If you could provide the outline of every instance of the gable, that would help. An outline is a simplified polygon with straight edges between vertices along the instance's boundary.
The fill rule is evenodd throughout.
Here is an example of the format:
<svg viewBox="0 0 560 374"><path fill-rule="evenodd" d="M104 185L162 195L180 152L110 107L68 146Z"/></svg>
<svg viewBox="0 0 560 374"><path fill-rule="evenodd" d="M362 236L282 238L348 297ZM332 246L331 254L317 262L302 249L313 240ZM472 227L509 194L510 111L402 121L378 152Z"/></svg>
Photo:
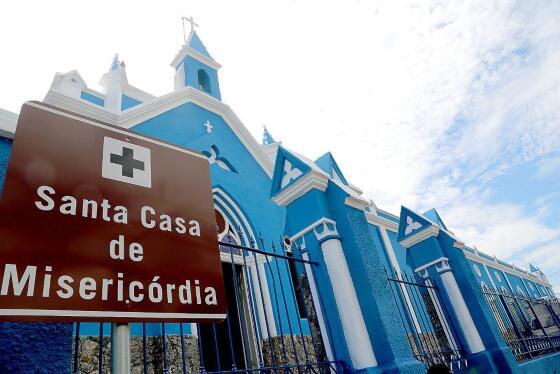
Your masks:
<svg viewBox="0 0 560 374"><path fill-rule="evenodd" d="M334 180L345 185L348 185L348 183L331 153L327 152L315 161L316 165L320 167L324 171Z"/></svg>
<svg viewBox="0 0 560 374"><path fill-rule="evenodd" d="M403 206L401 207L401 211L399 223L398 240L399 242L407 237L423 230L429 227L433 224L430 220L418 213L416 213L409 209Z"/></svg>
<svg viewBox="0 0 560 374"><path fill-rule="evenodd" d="M275 166L272 183L271 196L275 196L311 170L310 166L282 147L279 147L276 158Z"/></svg>
<svg viewBox="0 0 560 374"><path fill-rule="evenodd" d="M447 228L440 216L435 208L433 208L423 213L423 215L439 225L439 226L445 230L447 230Z"/></svg>
<svg viewBox="0 0 560 374"><path fill-rule="evenodd" d="M267 185L262 187L268 193L270 186L270 180L267 174L260 166L251 153L221 116L205 109L193 103L186 103L167 111L147 120L133 127L132 130L155 137L162 140L195 150L205 155L211 165L211 170L218 168L227 172L239 174L247 178L252 178L260 184Z"/></svg>
<svg viewBox="0 0 560 374"><path fill-rule="evenodd" d="M212 58L196 32L193 32L190 38L189 43L189 47L209 58Z"/></svg>
<svg viewBox="0 0 560 374"><path fill-rule="evenodd" d="M173 112L173 109L188 103L192 103L199 107L220 117L232 131L245 147L267 175L271 179L273 170L273 163L259 144L249 132L229 106L191 87L187 87L181 90L173 92L137 106L130 108L118 116L94 105L61 94L52 90L48 92L45 102L77 113L82 113L94 119L128 129L134 128L162 115Z"/></svg>

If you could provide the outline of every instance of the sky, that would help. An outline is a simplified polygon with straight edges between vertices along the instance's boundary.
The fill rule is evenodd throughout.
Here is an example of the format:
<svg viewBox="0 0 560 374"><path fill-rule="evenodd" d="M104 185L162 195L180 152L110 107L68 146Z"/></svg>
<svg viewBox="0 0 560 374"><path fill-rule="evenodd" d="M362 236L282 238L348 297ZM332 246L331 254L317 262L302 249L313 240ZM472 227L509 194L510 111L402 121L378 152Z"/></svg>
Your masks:
<svg viewBox="0 0 560 374"><path fill-rule="evenodd" d="M0 13L1 57L0 68L0 108L18 112L23 101L44 98L55 73L77 69L91 88L101 90L98 82L117 52L126 63L130 83L157 96L173 90L173 70L169 65L184 40L180 16L193 16L199 25L198 33L213 57L223 66L219 73L222 96L257 139L261 139L263 125L286 146L314 159L331 150L346 177L381 208L398 214L401 205L420 211L436 208L449 229L468 244L526 269L530 262L541 268L560 293L560 63L560 1L444 1L202 1L94 1L20 1L3 4Z"/></svg>

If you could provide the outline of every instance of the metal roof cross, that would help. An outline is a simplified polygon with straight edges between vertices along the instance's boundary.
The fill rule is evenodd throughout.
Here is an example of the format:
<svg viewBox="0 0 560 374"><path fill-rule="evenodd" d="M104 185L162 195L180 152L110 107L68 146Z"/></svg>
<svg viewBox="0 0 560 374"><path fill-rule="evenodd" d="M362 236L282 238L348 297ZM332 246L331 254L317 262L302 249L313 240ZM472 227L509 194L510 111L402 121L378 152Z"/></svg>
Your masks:
<svg viewBox="0 0 560 374"><path fill-rule="evenodd" d="M193 29L200 26L196 23L195 23L194 19L192 16L187 18L187 17L182 16L182 18L184 37L184 38L186 42L187 38L185 26L185 22L186 20L189 24L190 22L191 32L195 30Z"/></svg>

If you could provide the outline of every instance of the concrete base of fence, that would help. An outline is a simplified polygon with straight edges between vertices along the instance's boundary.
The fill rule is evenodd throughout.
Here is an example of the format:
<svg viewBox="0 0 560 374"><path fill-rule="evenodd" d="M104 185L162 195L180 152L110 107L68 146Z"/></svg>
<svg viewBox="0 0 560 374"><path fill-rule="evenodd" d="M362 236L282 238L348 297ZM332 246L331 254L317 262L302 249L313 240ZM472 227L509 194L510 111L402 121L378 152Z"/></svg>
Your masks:
<svg viewBox="0 0 560 374"><path fill-rule="evenodd" d="M90 374L99 372L99 337L85 337L80 337L80 347L78 364L80 373ZM147 338L146 356L147 360L147 373L154 374L162 373L164 368L162 336L151 336ZM183 373L183 366L180 336L170 335L166 336L167 366L169 374L176 374ZM199 372L199 359L197 338L191 335L185 335L183 340L185 349L185 364L188 373ZM131 337L131 374L144 374L143 342L142 337ZM110 337L104 337L103 344L103 363L102 372L109 374L111 366L110 357L111 348Z"/></svg>

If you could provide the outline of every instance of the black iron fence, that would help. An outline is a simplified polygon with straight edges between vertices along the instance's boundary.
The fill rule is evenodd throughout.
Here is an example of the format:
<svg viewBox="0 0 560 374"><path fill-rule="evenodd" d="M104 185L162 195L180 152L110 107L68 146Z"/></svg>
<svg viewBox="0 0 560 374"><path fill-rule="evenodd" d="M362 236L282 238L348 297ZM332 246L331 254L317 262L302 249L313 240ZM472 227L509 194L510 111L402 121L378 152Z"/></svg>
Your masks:
<svg viewBox="0 0 560 374"><path fill-rule="evenodd" d="M449 323L449 316L440 298L438 288L432 279L422 280L411 274L385 269L393 297L397 305L398 313L407 335L414 357L423 363L428 368L445 364L453 372L458 372L464 370L467 364L462 350L458 344L454 332Z"/></svg>
<svg viewBox="0 0 560 374"><path fill-rule="evenodd" d="M181 323L162 323L158 334L149 333L149 329L153 330L154 324L134 324L132 330L141 332L131 335L131 370L136 373L210 373L221 372L238 373L261 372L307 372L324 373L339 372L343 370L342 363L329 359L325 342L330 336L327 320L320 324L316 308L321 308L318 291L312 294L309 277L314 277L316 262L304 259L284 246L271 245L272 251L261 250L265 248L263 240L258 250L252 241L250 247L239 245L233 242L221 241L220 246L229 313L225 321L218 323L197 324ZM83 324L76 323L73 347L72 373L106 373L110 371L111 361L110 323L100 323L97 334L84 334ZM91 332L92 323L87 326Z"/></svg>
<svg viewBox="0 0 560 374"><path fill-rule="evenodd" d="M482 291L495 318L502 335L518 362L522 362L560 351L560 304L558 300L553 298L537 298L511 293L505 290L492 289L484 285Z"/></svg>

